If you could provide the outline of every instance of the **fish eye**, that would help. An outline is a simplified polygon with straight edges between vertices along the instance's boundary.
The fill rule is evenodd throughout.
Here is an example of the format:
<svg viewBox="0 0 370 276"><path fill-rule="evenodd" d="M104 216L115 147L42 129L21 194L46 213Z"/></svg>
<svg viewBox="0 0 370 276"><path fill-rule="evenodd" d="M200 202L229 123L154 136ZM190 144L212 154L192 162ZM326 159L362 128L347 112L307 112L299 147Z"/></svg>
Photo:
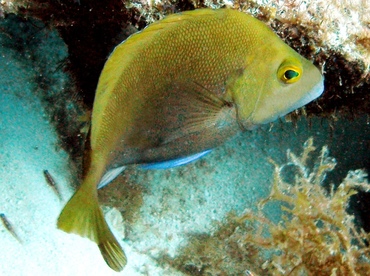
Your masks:
<svg viewBox="0 0 370 276"><path fill-rule="evenodd" d="M284 74L284 79L289 80L290 80L299 76L299 73L297 71L291 70L286 70Z"/></svg>
<svg viewBox="0 0 370 276"><path fill-rule="evenodd" d="M281 66L278 71L278 76L281 81L287 84L295 83L296 82L300 79L302 70L298 67L289 65L290 66Z"/></svg>

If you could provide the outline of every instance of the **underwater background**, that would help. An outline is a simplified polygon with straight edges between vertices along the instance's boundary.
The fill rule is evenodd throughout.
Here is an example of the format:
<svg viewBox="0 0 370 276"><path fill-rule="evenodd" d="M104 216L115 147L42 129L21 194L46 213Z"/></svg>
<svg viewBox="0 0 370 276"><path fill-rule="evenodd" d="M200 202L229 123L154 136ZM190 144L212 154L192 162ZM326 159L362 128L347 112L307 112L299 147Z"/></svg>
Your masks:
<svg viewBox="0 0 370 276"><path fill-rule="evenodd" d="M98 193L100 201L110 225L128 256L128 264L122 275L246 275L249 270L256 275L284 275L291 267L281 267L280 273L267 261L272 259L270 251L263 250L269 246L247 245L248 235L258 228L243 220L243 215L250 212L258 216L258 201L269 196L274 182L274 163L291 165L292 161L287 154L288 149L297 156L304 152L303 145L311 136L316 150L305 165L314 173L322 146L327 145L336 168L327 171L322 180L323 192L330 191L331 183L336 187L343 182L349 171L360 169L370 172L369 63L369 45L359 52L350 47L335 48L335 42L321 47L326 56L311 48L296 46L321 65L331 64L323 69L327 80L324 98L289 117L238 135L200 160L185 166L166 170L149 171L130 169ZM88 8L84 2L61 1L65 18L54 10L52 4L46 21L46 2L20 2L3 1L0 24L0 213L5 215L16 236L12 235L4 223L0 225L1 252L0 267L1 275L98 275L116 275L106 266L93 242L74 235L68 235L56 229L56 220L62 208L78 185L81 150L87 123L86 117L96 84L88 80L97 78L101 68L88 66L103 61L114 46L130 34L134 27L140 29L153 17L158 20L164 12L173 11L169 6L148 14L140 10L145 4L138 2L134 3L123 12L133 23L119 28L122 34L113 36L102 44L102 54L96 59L87 44L75 42L82 38L64 26L85 24L72 17ZM354 224L370 232L369 218L370 196L363 190L349 199L348 214L354 214ZM369 253L368 248L358 259L361 264L352 270L343 264L338 265L337 275L366 275ZM266 204L263 217L274 223L281 221L280 202ZM61 201L45 178L43 170L48 170L61 193ZM269 6L254 2L251 9L257 9L259 17ZM256 233L256 240L264 238L278 249L283 250L269 240L267 234ZM174 11L190 8L183 3L172 6ZM359 177L358 182L366 190L366 179ZM309 40L302 36L297 39L306 45ZM367 249L369 242L365 242L357 247ZM66 16L66 7L76 10ZM83 57L80 53L81 49L87 49ZM368 237L364 233L360 240L364 241ZM295 28L296 34L306 31ZM345 201L341 206L344 211L347 206ZM287 174L300 175L294 170ZM97 20L103 20L102 12ZM312 190L311 197L318 196ZM327 194L329 203L333 197ZM295 46L294 36L290 43ZM144 22L139 15L149 20ZM293 182L291 175L288 182Z"/></svg>

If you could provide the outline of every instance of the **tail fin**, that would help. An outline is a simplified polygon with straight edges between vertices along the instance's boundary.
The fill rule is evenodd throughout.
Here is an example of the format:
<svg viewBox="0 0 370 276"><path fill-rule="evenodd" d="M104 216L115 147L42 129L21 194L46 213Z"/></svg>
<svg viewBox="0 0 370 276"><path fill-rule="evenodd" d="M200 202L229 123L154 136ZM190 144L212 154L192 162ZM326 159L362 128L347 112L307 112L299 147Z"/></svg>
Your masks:
<svg viewBox="0 0 370 276"><path fill-rule="evenodd" d="M82 186L69 201L62 211L58 219L57 226L60 229L68 233L74 233L84 237L86 237L93 241L98 245L102 255L107 264L114 270L118 272L123 269L127 262L126 257L121 247L109 228L104 218L104 216L98 204L97 194L96 190L90 191L92 189L86 189Z"/></svg>

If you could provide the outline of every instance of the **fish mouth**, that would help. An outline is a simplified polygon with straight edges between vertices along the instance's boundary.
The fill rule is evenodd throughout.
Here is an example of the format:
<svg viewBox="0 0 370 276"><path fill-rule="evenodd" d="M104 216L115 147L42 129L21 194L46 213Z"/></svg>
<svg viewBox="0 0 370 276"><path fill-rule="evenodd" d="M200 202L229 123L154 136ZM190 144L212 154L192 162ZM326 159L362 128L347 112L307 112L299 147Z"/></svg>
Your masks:
<svg viewBox="0 0 370 276"><path fill-rule="evenodd" d="M241 130L241 131L245 132L243 131L250 131L256 129L258 126L258 124L254 124L252 123L242 124L240 121L239 126Z"/></svg>
<svg viewBox="0 0 370 276"><path fill-rule="evenodd" d="M325 77L321 76L321 80L311 89L309 93L308 93L293 105L284 113L281 114L276 117L276 118L285 116L287 114L299 108L304 106L317 98L324 92L324 78Z"/></svg>
<svg viewBox="0 0 370 276"><path fill-rule="evenodd" d="M293 104L287 109L282 112L271 117L260 123L264 124L272 122L278 119L279 118L281 118L295 110L296 110L306 105L319 97L324 91L324 78L321 74L321 78L319 82L314 86L312 88L307 94Z"/></svg>
<svg viewBox="0 0 370 276"><path fill-rule="evenodd" d="M248 131L256 129L258 125L257 124L253 124L252 121L249 120L246 122L241 119L239 115L238 108L236 105L236 113L237 123L239 127L242 132Z"/></svg>

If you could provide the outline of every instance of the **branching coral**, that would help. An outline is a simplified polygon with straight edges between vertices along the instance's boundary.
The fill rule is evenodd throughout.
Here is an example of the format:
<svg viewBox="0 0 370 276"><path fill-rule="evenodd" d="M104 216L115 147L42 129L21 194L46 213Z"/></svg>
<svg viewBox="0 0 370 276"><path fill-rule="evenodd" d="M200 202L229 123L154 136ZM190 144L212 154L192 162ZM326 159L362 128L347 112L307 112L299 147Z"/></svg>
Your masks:
<svg viewBox="0 0 370 276"><path fill-rule="evenodd" d="M244 275L250 270L256 275L368 275L370 268L370 258L369 235L355 225L354 218L346 212L347 205L351 196L357 193L359 189L369 191L370 185L366 179L367 175L361 170L349 171L347 176L339 186L332 185L328 192L324 187L323 183L327 173L334 169L336 163L335 159L330 157L327 146L322 148L321 153L313 165L310 156L315 150L312 137L305 143L303 152L299 157L288 150L288 162L280 166L271 160L275 167L273 184L271 193L267 198L260 201L258 205L258 212L247 211L242 217L230 214L224 224L212 235L196 235L191 238L188 246L183 248L179 256L174 259L165 256L163 261L190 275ZM263 213L268 209L268 203L278 201L282 203L281 208L282 214L279 222L275 223Z"/></svg>

